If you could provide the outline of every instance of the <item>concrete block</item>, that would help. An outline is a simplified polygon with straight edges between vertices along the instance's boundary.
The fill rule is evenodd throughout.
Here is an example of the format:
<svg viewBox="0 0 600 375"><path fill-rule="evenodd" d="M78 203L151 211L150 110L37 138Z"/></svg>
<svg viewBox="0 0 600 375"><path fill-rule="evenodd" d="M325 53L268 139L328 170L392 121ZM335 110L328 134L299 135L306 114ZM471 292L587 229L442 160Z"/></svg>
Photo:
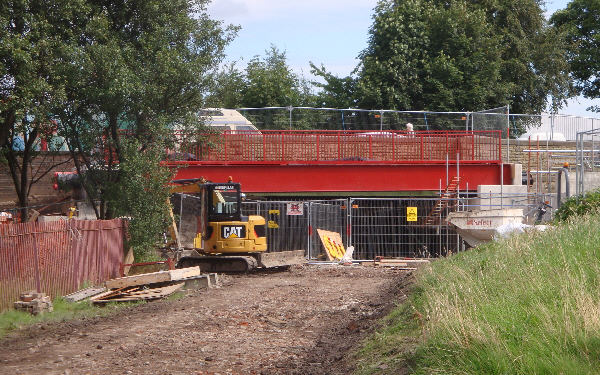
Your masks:
<svg viewBox="0 0 600 375"><path fill-rule="evenodd" d="M220 280L217 273L212 273L208 275L210 279L212 286L217 287L221 285Z"/></svg>
<svg viewBox="0 0 600 375"><path fill-rule="evenodd" d="M185 279L184 282L183 290L192 290L207 289L213 286L211 279L209 275L202 275L198 276Z"/></svg>
<svg viewBox="0 0 600 375"><path fill-rule="evenodd" d="M485 210L505 208L526 208L527 204L527 185L479 185L477 191L477 197L469 200L469 209L476 209Z"/></svg>

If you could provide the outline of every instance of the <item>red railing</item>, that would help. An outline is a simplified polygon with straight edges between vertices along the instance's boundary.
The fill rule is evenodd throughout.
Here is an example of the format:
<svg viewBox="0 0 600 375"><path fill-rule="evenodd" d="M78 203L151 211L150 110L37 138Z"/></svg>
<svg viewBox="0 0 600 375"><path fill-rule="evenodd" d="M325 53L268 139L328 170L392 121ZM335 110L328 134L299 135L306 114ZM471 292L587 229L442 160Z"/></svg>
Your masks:
<svg viewBox="0 0 600 375"><path fill-rule="evenodd" d="M77 290L86 282L98 284L110 278L119 277L119 267L123 259L123 246L127 222L121 219L112 220L75 220L48 222L37 222L0 225L0 301L0 311L9 307L19 299L20 293L29 290L39 290L53 297L64 295Z"/></svg>
<svg viewBox="0 0 600 375"><path fill-rule="evenodd" d="M501 163L501 131L387 131L379 132L351 131L280 131L265 130L258 132L225 132L221 134L204 134L187 137L176 135L178 147L168 151L168 162L172 164L235 163L287 164L291 163L314 164L381 163L435 163L456 162L457 158L462 163Z"/></svg>

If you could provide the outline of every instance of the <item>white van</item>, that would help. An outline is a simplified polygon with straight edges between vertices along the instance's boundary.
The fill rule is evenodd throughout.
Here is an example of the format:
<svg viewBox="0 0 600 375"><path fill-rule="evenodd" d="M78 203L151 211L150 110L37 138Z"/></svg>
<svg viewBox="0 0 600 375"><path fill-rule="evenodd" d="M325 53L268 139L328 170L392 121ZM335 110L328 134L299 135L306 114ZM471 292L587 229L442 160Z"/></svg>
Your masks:
<svg viewBox="0 0 600 375"><path fill-rule="evenodd" d="M205 125L220 131L230 131L233 133L243 132L242 133L260 133L260 131L249 121L237 111L232 109L208 108L200 111L199 115L205 119Z"/></svg>

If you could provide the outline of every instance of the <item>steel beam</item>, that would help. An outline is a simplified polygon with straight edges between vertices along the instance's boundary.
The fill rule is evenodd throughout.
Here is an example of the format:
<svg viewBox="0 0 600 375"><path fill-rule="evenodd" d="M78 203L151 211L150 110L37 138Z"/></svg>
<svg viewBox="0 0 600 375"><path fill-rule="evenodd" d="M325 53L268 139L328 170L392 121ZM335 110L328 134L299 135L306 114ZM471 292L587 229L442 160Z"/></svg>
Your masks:
<svg viewBox="0 0 600 375"><path fill-rule="evenodd" d="M341 192L387 192L410 191L439 191L440 179L443 185L446 180L446 164L420 164L416 165L404 164L379 164L311 165L237 164L231 163L226 165L220 164L209 164L181 166L177 170L175 179L183 179L203 177L210 181L217 182L227 181L230 177L236 182L240 182L244 192L256 193ZM460 168L461 181L460 191L470 190L476 191L478 185L489 185L500 184L502 180L500 169L504 171L504 181L511 181L510 165L488 164L462 164ZM448 178L452 179L456 173L455 168L450 168Z"/></svg>

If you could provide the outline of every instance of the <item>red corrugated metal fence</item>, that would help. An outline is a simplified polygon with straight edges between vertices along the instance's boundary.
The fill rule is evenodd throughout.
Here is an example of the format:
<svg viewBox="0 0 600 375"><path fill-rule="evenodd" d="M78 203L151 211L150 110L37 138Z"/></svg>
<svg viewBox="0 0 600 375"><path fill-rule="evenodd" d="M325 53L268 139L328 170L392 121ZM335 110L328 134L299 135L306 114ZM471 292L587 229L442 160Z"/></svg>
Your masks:
<svg viewBox="0 0 600 375"><path fill-rule="evenodd" d="M0 311L10 307L23 291L34 290L39 286L42 291L53 297L67 294L77 290L86 282L97 284L119 275L119 263L123 261L124 244L127 222L121 218L112 220L78 220L0 225Z"/></svg>

